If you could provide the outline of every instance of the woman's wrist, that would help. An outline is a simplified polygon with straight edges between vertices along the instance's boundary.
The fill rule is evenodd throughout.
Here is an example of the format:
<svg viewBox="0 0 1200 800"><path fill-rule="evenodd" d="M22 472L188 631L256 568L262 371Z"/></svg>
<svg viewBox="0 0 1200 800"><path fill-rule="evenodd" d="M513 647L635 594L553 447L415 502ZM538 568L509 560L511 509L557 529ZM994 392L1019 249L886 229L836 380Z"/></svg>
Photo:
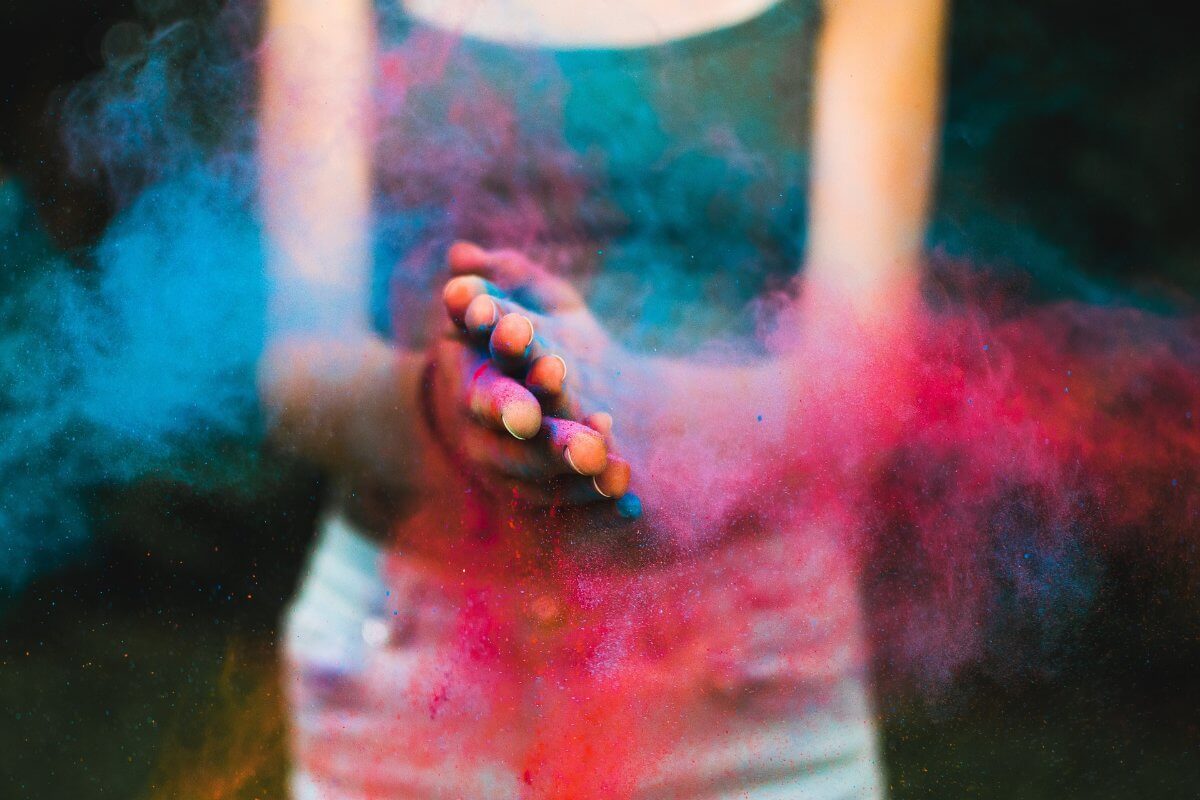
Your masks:
<svg viewBox="0 0 1200 800"><path fill-rule="evenodd" d="M364 335L346 339L292 336L274 342L265 354L260 371L261 391L273 442L286 451L325 468L333 477L332 504L375 541L387 537L396 520L406 516L429 485L430 446L418 406L424 361L421 354L399 349L375 335Z"/></svg>
<svg viewBox="0 0 1200 800"><path fill-rule="evenodd" d="M420 352L393 350L389 360L390 366L380 379L372 381L350 418L345 434L354 443L359 457L346 463L340 471L335 501L346 517L375 541L389 540L396 527L444 490L452 465L448 463L437 425L437 403L428 358Z"/></svg>

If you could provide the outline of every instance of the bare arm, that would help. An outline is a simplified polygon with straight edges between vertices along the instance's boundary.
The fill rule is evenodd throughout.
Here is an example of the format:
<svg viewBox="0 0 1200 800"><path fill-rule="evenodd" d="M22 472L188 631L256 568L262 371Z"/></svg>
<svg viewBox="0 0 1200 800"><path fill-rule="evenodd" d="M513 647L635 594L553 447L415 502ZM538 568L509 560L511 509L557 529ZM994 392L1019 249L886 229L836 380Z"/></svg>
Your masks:
<svg viewBox="0 0 1200 800"><path fill-rule="evenodd" d="M417 354L400 353L369 330L371 147L370 98L374 58L373 16L370 0L269 0L262 78L262 118L259 146L261 173L260 199L265 220L270 297L270 339L261 371L262 392L278 441L352 477L407 483L416 471L412 450L419 365Z"/></svg>
<svg viewBox="0 0 1200 800"><path fill-rule="evenodd" d="M429 391L448 422L441 434L456 450L469 437L475 444L480 475L504 461L511 431L497 432L469 414L473 388L482 408L514 382L505 376L489 383L487 392L472 382L474 370L457 371L443 362L446 346L425 354L398 348L373 333L369 324L371 159L371 87L375 58L371 0L269 0L262 81L261 198L266 227L270 297L271 337L260 370L261 392L277 442L331 469L342 485L345 510L368 530L383 534L392 522L446 484L446 471L452 468L431 436L419 396L427 356L448 376ZM525 408L533 407L535 433L541 420L537 398L523 389ZM379 495L381 502L362 502L368 495Z"/></svg>
<svg viewBox="0 0 1200 800"><path fill-rule="evenodd" d="M369 259L370 149L369 118L373 47L369 0L269 0L267 12L267 32L262 74L261 197L266 224L273 324L283 329L320 326L339 332L365 332Z"/></svg>
<svg viewBox="0 0 1200 800"><path fill-rule="evenodd" d="M825 21L817 56L814 120L814 156L807 287L809 299L854 309L867 325L908 304L919 278L920 254L932 192L940 119L943 53L947 0L826 0Z"/></svg>

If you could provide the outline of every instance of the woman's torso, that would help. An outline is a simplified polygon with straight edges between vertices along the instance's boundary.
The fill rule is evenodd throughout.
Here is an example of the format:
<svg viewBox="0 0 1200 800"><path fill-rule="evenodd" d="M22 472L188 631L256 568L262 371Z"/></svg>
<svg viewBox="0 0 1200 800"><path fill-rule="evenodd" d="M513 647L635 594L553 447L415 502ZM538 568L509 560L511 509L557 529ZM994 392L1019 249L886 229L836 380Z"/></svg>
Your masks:
<svg viewBox="0 0 1200 800"><path fill-rule="evenodd" d="M739 312L747 302L793 275L802 257L806 211L808 122L814 36L820 19L812 0L786 0L745 23L661 45L609 50L556 50L515 47L462 37L393 14L383 27L379 87L378 204L382 261L393 283L389 316L419 317L402 303L405 296L424 296L447 243L459 237L490 245L523 247L577 277L587 277L589 301L618 335L644 347L672 345L672 332L686 329L688 341L741 328Z"/></svg>
<svg viewBox="0 0 1200 800"><path fill-rule="evenodd" d="M774 796L876 796L878 781L866 699L858 672L863 664L852 564L825 526L780 514L777 523L686 559L600 569L563 544L572 532L528 530L463 489L445 507L431 500L399 539L414 544L435 536L448 545L440 559L421 558L410 547L389 554L384 605L361 629L382 632L355 672L330 676L304 654L331 602L300 603L289 624L300 785L316 796L457 796L700 797L757 788ZM672 329L692 338L737 328L735 312L759 291L792 275L801 257L805 212L807 117L815 13L803 0L789 0L747 23L670 44L620 51L525 50L465 39L398 19L384 33L379 87L379 241L394 300L387 313L419 328L427 322L398 300L430 297L446 247L455 237L525 249L589 283L591 304L625 339L649 348L670 342Z"/></svg>
<svg viewBox="0 0 1200 800"><path fill-rule="evenodd" d="M629 338L653 347L674 327L694 339L697 331L735 328L734 312L765 286L791 277L800 262L804 225L811 58L817 15L808 0L785 0L761 15L737 26L663 45L620 50L557 51L515 47L465 38L400 18L384 29L380 81L379 205L383 239L396 258L394 295L406 295L439 269L446 244L458 238L527 249L590 281L590 302ZM525 520L465 485L448 487L444 503L431 498L399 532L405 547L391 559L396 584L433 581L451 607L467 608L487 596L490 618L522 630L539 596L585 617L579 586L587 584L596 615L584 628L605 632L633 598L651 598L676 645L729 654L715 639L745 640L749 631L780 628L765 650L790 642L804 652L780 668L816 680L844 674L862 661L852 631L857 623L851 562L822 524L797 523L807 515L779 512L761 526L726 536L698 537L721 545L678 561L626 564L630 549L616 536L585 558L556 520ZM555 658L579 643L546 632L505 634L513 664ZM761 605L765 623L754 613L722 625L732 608ZM431 535L444 545L433 558L419 554Z"/></svg>

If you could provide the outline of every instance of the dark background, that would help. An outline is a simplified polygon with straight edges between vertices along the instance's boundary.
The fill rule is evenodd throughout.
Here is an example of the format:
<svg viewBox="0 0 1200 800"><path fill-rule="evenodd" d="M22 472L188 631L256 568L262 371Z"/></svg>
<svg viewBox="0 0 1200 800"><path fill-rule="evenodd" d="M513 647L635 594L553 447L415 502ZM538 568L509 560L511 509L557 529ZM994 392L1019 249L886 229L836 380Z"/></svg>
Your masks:
<svg viewBox="0 0 1200 800"><path fill-rule="evenodd" d="M272 646L276 624L302 563L320 493L319 477L293 465L267 459L258 490L243 497L208 496L168 483L99 492L92 499L98 534L86 554L0 603L0 796L44 798L133 797L279 797L286 766ZM969 0L957 4L953 23L943 177L933 243L938 250L994 265L1036 265L1042 291L1088 298L1194 296L1199 287L1200 58L1194 25L1179 16L1110 0L1084 4L1055 0ZM1118 798L1196 798L1200 788L1200 610L1182 565L1145 563L1134 553L1110 554L1096 608L1049 651L1038 670L1005 671L985 663L935 695L890 694L881 700L893 797ZM62 249L83 248L102 230L111 208L101 188L69 176L58 141L56 114L63 87L101 67L104 36L114 23L145 16L130 2L48 0L16 3L0 22L0 177L17 178L30 195L39 224ZM197 2L156 0L157 17L194 12Z"/></svg>

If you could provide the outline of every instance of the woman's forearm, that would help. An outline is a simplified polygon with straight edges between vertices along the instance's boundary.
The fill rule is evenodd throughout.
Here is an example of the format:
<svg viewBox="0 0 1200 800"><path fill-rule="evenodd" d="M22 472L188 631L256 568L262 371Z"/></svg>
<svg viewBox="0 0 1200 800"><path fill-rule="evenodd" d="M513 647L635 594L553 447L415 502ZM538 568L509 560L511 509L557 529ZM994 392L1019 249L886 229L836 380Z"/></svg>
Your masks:
<svg viewBox="0 0 1200 800"><path fill-rule="evenodd" d="M374 64L373 14L370 0L268 0L262 75L262 115L259 144L262 212L264 216L270 292L270 337L260 368L260 390L275 439L283 446L325 466L361 490L368 486L411 489L422 477L424 451L418 446L420 419L417 397L423 359L417 354L400 351L371 331L368 317L370 280L371 92Z"/></svg>
<svg viewBox="0 0 1200 800"><path fill-rule="evenodd" d="M854 309L866 324L879 315L887 316L913 292L919 278L920 258L933 184L940 117L946 0L827 0L825 22L818 52L814 106L812 196L806 292Z"/></svg>
<svg viewBox="0 0 1200 800"><path fill-rule="evenodd" d="M260 366L263 401L271 417L274 436L291 449L335 471L398 484L410 483L420 467L413 445L420 425L419 386L423 363L421 354L399 351L375 336L352 339L309 338L292 336L278 338L269 346Z"/></svg>
<svg viewBox="0 0 1200 800"><path fill-rule="evenodd" d="M372 9L369 0L269 0L262 74L262 117L260 134L261 194L271 292L271 319L276 331L356 335L368 329L367 318L370 257L370 99L373 71Z"/></svg>

